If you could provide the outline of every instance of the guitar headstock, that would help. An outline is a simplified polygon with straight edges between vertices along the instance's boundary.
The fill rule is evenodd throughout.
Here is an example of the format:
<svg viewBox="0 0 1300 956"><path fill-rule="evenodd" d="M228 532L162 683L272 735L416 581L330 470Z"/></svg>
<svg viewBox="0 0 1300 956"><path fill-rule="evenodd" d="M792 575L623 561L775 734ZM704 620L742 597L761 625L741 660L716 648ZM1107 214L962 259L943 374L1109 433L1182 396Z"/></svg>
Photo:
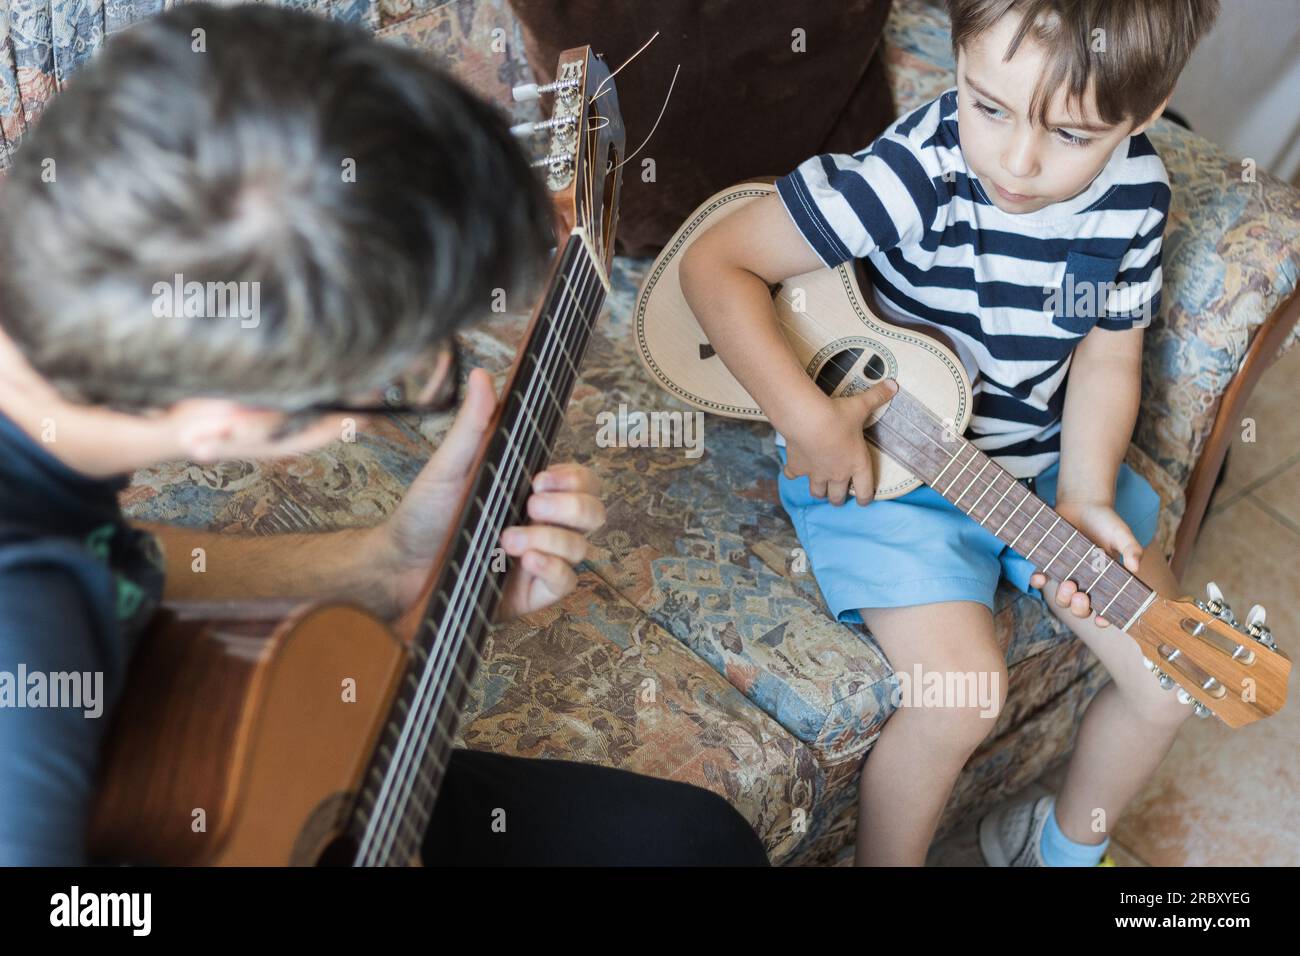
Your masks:
<svg viewBox="0 0 1300 956"><path fill-rule="evenodd" d="M1218 587L1211 581L1207 587L1207 600L1157 598L1128 631L1140 645L1148 666L1166 690L1173 690L1203 718L1213 714L1234 729L1277 712L1285 705L1291 661L1277 648L1261 605L1253 605L1244 622L1238 622Z"/></svg>
<svg viewBox="0 0 1300 956"><path fill-rule="evenodd" d="M513 88L514 99L523 101L551 95L553 107L550 117L542 121L517 125L511 131L520 136L547 134L547 154L532 165L545 169L545 182L552 194L558 219L566 231L583 230L595 259L601 264L607 277L613 261L625 143L625 133L615 85L607 65L586 46L565 50L559 58L554 81L545 85L528 84Z"/></svg>

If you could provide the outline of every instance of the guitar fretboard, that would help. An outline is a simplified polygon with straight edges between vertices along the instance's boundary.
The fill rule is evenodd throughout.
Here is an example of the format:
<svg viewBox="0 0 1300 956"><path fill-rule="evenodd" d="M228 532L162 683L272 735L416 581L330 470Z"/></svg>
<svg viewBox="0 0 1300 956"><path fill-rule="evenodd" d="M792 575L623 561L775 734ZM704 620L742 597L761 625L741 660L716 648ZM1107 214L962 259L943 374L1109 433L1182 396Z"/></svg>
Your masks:
<svg viewBox="0 0 1300 956"><path fill-rule="evenodd" d="M931 412L926 406L900 386L884 414L866 430L866 437L966 514L1051 578L1075 581L1080 591L1088 593L1093 611L1127 631L1154 598L1154 592L1009 473Z"/></svg>

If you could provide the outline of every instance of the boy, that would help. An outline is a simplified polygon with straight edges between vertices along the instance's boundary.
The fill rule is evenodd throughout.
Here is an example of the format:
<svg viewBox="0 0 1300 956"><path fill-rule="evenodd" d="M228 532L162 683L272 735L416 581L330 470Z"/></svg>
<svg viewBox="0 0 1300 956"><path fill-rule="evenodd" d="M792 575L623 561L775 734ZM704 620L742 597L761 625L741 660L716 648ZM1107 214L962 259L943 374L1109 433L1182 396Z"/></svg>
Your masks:
<svg viewBox="0 0 1300 956"><path fill-rule="evenodd" d="M102 683L93 708L17 708L0 694L0 865L83 863L97 757L137 638L160 600L283 597L350 599L395 618L417 597L433 563L496 403L490 376L473 370L455 423L394 514L377 528L249 538L126 523L116 499L132 471L163 461L268 458L308 451L339 437L342 418L322 410L340 403L383 413L385 384L406 378L423 411L438 392L455 394L447 347L458 326L483 313L498 287L525 292L552 243L550 201L499 115L417 54L314 15L273 8L185 5L123 32L54 100L23 144L0 191L0 591L0 674L92 673ZM601 767L454 750L422 851L431 863L767 863L761 842L729 803L700 788ZM605 520L592 471L563 462L535 475L525 524L504 531L501 546L514 560L497 617L502 621L548 606L572 591L590 532ZM255 284L257 309L246 315L172 313L169 288L178 273L187 281ZM495 808L511 813L508 834L492 829ZM194 548L206 550L206 573L190 573Z"/></svg>
<svg viewBox="0 0 1300 956"><path fill-rule="evenodd" d="M865 622L896 671L987 672L1006 693L1006 666L993 632L992 597L1000 573L1027 594L1040 587L1055 595L1048 607L1097 654L1113 678L1088 707L1062 792L992 814L980 822L980 847L989 865L1094 865L1103 860L1107 827L1153 774L1190 710L1152 680L1136 643L1091 610L1087 593L1045 576L927 486L890 501L872 502L874 479L861 427L897 388L891 380L850 398L828 399L804 373L777 328L767 284L862 257L887 320L946 335L968 367L976 404L967 437L1160 594L1180 593L1163 556L1144 550L1154 536L1159 497L1122 462L1137 417L1143 331L1159 306L1161 240L1170 194L1166 172L1144 132L1162 111L1192 48L1217 15L1217 0L1106 2L1102 0L949 0L957 85L901 119L859 154L813 157L777 182L777 193L746 206L697 239L682 264L682 287L716 351L773 422L782 464L779 489L830 609L840 621ZM905 708L891 715L861 772L856 860L861 865L921 865L960 768L995 724L975 708ZM1050 302L1092 284L1098 308Z"/></svg>

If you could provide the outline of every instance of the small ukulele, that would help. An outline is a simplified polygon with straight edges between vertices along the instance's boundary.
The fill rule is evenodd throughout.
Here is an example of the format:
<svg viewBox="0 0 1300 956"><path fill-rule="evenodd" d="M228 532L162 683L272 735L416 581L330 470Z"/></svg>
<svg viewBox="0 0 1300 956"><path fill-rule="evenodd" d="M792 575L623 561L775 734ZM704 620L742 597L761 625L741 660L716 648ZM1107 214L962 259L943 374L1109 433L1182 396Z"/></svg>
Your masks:
<svg viewBox="0 0 1300 956"><path fill-rule="evenodd" d="M952 348L935 334L885 322L870 308L855 270L846 264L787 279L771 288L781 332L809 375L831 397L851 395L891 376L900 384L896 395L870 418L865 427L880 499L894 498L926 483L1047 575L1058 580L1074 580L1097 611L1138 642L1157 679L1204 718L1214 714L1233 729L1277 712L1285 703L1290 661L1277 647L1258 604L1240 624L1212 581L1207 602L1159 595L962 436L972 416L971 388L965 369ZM731 187L709 198L689 217L653 263L639 292L633 317L640 359L654 380L669 393L703 411L740 419L766 420L766 416L714 352L680 290L678 270L684 251L705 228L746 204L774 192L774 186L755 181Z"/></svg>

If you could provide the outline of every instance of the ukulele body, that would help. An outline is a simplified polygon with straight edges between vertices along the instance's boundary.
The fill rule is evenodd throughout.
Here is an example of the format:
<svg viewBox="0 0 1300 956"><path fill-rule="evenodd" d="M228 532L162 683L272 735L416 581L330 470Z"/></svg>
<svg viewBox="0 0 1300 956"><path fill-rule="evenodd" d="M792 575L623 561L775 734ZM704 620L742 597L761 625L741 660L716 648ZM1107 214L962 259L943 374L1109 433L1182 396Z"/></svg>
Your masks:
<svg viewBox="0 0 1300 956"><path fill-rule="evenodd" d="M891 376L952 427L954 435L963 435L972 415L971 385L961 360L937 332L923 332L884 321L871 306L852 262L790 278L773 288L773 301L781 331L807 373L827 394L838 397L863 390ZM679 266L686 249L706 228L747 204L776 191L766 182L748 182L722 190L697 207L655 260L639 291L633 316L640 361L661 387L696 408L727 417L767 421L766 416L714 352L680 289ZM911 471L868 441L876 482L876 499L890 499L906 494L923 483ZM863 426L873 424L884 412L879 408Z"/></svg>
<svg viewBox="0 0 1300 956"><path fill-rule="evenodd" d="M166 611L143 636L106 744L89 842L92 858L174 865L315 865L342 832L407 659L406 648L382 623L361 610L340 605L301 607L288 617L268 617L266 609L194 605L181 617Z"/></svg>

